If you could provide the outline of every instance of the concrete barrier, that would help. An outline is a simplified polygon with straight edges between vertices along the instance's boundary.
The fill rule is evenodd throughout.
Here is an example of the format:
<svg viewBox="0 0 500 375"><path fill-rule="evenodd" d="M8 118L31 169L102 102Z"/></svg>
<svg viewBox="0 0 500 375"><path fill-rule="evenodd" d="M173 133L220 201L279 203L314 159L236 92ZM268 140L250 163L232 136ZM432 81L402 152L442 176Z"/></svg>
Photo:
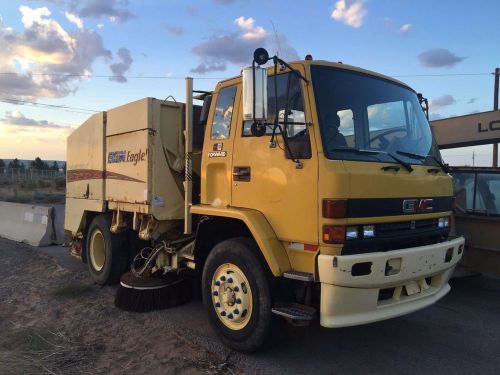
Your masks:
<svg viewBox="0 0 500 375"><path fill-rule="evenodd" d="M0 202L0 236L12 240L29 244L33 246L44 246L62 243L63 238L58 238L58 232L61 233L56 227L56 223L61 221L56 219L56 209L50 206L46 207L33 205L4 202Z"/></svg>

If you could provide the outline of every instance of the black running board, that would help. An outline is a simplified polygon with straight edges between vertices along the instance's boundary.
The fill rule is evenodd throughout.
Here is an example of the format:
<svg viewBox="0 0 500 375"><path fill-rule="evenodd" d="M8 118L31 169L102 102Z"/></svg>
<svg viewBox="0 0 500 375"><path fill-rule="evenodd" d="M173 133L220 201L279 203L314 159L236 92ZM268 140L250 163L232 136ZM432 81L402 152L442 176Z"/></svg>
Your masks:
<svg viewBox="0 0 500 375"><path fill-rule="evenodd" d="M275 314L283 317L289 321L293 324L298 325L308 325L315 317L316 313L316 309L310 306L300 304L296 303L289 303L285 304L280 304L273 307L271 311Z"/></svg>

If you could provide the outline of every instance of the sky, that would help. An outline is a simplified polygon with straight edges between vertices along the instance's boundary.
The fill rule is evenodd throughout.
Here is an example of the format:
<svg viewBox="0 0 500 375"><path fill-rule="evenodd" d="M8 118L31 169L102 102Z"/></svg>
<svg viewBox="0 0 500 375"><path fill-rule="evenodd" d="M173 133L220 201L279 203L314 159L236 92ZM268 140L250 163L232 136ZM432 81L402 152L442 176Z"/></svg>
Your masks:
<svg viewBox="0 0 500 375"><path fill-rule="evenodd" d="M473 3L453 0L428 1L396 0L315 0L305 1L207 0L201 1L161 0L34 0L14 1L0 2L0 158L32 159L37 156L46 159L64 160L66 156L66 138L70 132L96 111L104 110L148 96L162 99L171 95L181 102L185 98L184 77L195 76L194 89L211 91L219 80L239 74L241 68L250 64L254 49L261 46L289 61L301 59L308 53L316 59L340 61L398 78L430 99L432 119L492 110L493 104L493 70L500 65L500 29L497 25L500 3L496 0L479 0ZM491 145L442 151L445 161L453 165L467 164L484 165L491 165Z"/></svg>

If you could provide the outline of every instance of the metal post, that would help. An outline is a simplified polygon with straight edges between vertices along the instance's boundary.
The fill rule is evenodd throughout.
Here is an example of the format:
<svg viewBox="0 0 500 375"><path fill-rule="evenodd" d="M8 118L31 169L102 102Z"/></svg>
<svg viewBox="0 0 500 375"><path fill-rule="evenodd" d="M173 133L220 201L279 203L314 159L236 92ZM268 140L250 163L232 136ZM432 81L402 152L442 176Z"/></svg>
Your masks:
<svg viewBox="0 0 500 375"><path fill-rule="evenodd" d="M494 90L494 111L498 111L499 103L499 84L500 72L500 68L496 68L494 73L495 77ZM498 165L498 143L494 143L496 144L493 144L493 167L497 167Z"/></svg>
<svg viewBox="0 0 500 375"><path fill-rule="evenodd" d="M186 102L185 125L185 177L184 186L185 194L184 217L184 234L192 234L192 217L190 211L192 203L192 156L193 144L192 137L193 115L193 77L186 77Z"/></svg>

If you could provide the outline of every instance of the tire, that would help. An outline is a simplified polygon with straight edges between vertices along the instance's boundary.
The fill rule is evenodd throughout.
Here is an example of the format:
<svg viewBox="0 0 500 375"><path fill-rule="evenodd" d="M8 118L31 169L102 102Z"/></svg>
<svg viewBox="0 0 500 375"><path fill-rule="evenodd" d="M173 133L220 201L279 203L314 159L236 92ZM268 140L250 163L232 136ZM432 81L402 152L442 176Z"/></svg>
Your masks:
<svg viewBox="0 0 500 375"><path fill-rule="evenodd" d="M202 292L204 305L211 325L223 343L234 350L245 353L251 353L262 347L270 336L272 318L271 313L272 304L269 283L264 268L256 255L259 250L254 241L247 238L236 238L221 242L215 246L208 256L203 269L202 282Z"/></svg>
<svg viewBox="0 0 500 375"><path fill-rule="evenodd" d="M129 255L127 237L125 233L116 234L110 233L111 219L108 215L99 215L93 219L88 229L86 241L86 256L87 262L92 279L98 284L103 285L110 285L118 282L122 274L128 269L129 263Z"/></svg>

